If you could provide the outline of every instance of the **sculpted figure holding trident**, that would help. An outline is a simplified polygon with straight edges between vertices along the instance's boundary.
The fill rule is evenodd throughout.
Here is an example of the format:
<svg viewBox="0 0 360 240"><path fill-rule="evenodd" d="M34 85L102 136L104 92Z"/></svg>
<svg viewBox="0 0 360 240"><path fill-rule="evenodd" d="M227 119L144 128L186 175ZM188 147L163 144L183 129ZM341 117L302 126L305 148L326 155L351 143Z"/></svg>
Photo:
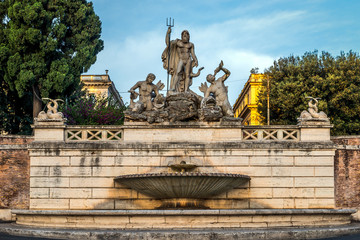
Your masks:
<svg viewBox="0 0 360 240"><path fill-rule="evenodd" d="M164 69L169 69L169 74L172 75L170 85L170 91L173 92L189 91L189 88L192 83L192 76L194 75L192 72L193 67L198 67L198 61L196 55L195 56L194 44L190 42L190 35L188 31L184 30L181 35L181 39L177 39L170 41L171 26L169 27L166 34L165 41L167 46L162 54L162 58L163 64ZM184 86L182 89L179 85L179 82L184 79ZM168 54L170 51L170 61L168 58Z"/></svg>

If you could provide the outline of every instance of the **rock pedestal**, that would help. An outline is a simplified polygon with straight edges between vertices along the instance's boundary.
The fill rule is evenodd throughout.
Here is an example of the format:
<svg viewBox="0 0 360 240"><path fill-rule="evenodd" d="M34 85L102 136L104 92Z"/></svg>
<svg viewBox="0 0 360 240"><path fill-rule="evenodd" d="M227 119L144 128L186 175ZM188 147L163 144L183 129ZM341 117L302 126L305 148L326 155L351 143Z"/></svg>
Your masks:
<svg viewBox="0 0 360 240"><path fill-rule="evenodd" d="M168 120L171 122L183 121L192 120L198 119L198 110L200 103L199 99L198 98L195 94L188 92L183 92L181 93L176 93L169 95L166 99L166 101L167 105L165 109L168 113Z"/></svg>

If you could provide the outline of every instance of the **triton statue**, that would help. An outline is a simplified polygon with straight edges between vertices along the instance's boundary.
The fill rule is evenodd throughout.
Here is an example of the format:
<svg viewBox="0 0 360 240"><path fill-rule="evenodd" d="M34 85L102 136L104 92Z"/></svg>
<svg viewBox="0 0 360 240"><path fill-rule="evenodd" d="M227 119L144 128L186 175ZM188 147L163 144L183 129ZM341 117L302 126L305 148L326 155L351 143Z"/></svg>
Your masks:
<svg viewBox="0 0 360 240"><path fill-rule="evenodd" d="M157 85L153 84L153 80L154 81L156 77L153 73L149 73L147 76L145 81L138 81L129 91L131 94L130 98L131 100L130 107L129 105L130 110L140 112L144 110L147 111L153 110L154 106L158 106L154 104L159 102L163 98L159 91L163 89L164 85L163 85L160 80ZM139 95L139 100L136 104L134 101ZM139 89L139 93L135 92L136 89Z"/></svg>
<svg viewBox="0 0 360 240"><path fill-rule="evenodd" d="M230 75L230 71L227 69L223 67L223 61L221 61L218 67L214 70L214 74L208 74L206 78L206 80L211 84L208 88L206 83L201 85L202 86L198 88L203 92L204 92L204 99L210 98L211 94L215 98L217 106L221 107L223 115L226 116L231 117L235 114L233 114L233 110L229 102L228 97L228 90L226 86L225 87L224 82ZM225 74L219 78L217 79L215 78L216 74L220 72L221 69Z"/></svg>

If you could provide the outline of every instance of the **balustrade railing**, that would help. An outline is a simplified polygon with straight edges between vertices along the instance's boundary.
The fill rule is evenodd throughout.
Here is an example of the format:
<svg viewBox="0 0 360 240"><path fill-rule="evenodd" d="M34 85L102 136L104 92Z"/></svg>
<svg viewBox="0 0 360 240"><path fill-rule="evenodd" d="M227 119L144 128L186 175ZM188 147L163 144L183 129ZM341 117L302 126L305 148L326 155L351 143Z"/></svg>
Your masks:
<svg viewBox="0 0 360 240"><path fill-rule="evenodd" d="M78 126L74 127L67 127L65 131L65 141L69 142L76 141L121 141L123 138L123 129L120 127L109 127L111 128L100 126L102 127L97 127L91 126L93 127L83 126L80 127Z"/></svg>
<svg viewBox="0 0 360 240"><path fill-rule="evenodd" d="M123 128L120 126L67 126L65 132L65 142L88 141L122 141L124 136ZM239 137L239 140L244 141L300 141L300 129L292 126L274 126L270 127L264 126L258 126L254 127L250 126L243 126L242 129L242 138Z"/></svg>
<svg viewBox="0 0 360 240"><path fill-rule="evenodd" d="M245 141L300 141L300 130L295 128L290 128L283 126L285 127L279 128L263 128L265 127L243 128L242 131L242 140Z"/></svg>

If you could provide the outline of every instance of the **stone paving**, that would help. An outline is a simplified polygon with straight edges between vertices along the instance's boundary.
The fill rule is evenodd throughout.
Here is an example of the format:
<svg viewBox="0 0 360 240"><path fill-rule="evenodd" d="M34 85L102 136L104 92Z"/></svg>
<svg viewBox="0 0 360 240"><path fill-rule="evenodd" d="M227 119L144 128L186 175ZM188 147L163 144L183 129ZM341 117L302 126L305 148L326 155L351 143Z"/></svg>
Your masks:
<svg viewBox="0 0 360 240"><path fill-rule="evenodd" d="M341 226L314 228L284 228L262 229L227 229L205 230L131 230L115 230L117 229L108 230L92 229L92 230L41 228L22 226L12 223L0 223L0 239L22 240L29 239L79 239L128 239L130 240L145 239L149 240L154 239L169 239L174 240L193 239L197 240L216 239L232 240L233 239L244 239L248 240L255 239L324 239L333 240L338 239L351 240L360 239L360 223L356 222L348 225ZM25 238L20 236L26 236Z"/></svg>

